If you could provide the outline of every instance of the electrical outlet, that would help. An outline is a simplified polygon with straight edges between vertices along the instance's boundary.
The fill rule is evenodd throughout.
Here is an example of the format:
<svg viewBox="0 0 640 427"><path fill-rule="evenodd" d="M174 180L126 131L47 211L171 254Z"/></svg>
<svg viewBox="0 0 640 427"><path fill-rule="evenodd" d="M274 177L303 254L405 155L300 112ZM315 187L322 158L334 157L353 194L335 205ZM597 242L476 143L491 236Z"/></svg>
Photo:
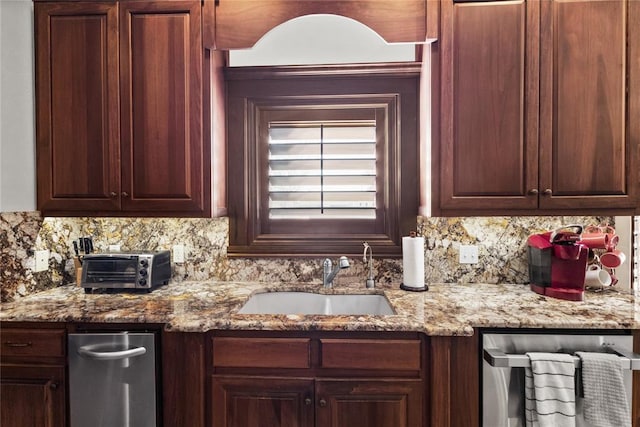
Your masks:
<svg viewBox="0 0 640 427"><path fill-rule="evenodd" d="M478 263L478 246L474 245L460 245L459 254L459 262L462 264L474 264Z"/></svg>
<svg viewBox="0 0 640 427"><path fill-rule="evenodd" d="M34 272L39 272L48 270L49 266L49 250L35 250L35 261Z"/></svg>
<svg viewBox="0 0 640 427"><path fill-rule="evenodd" d="M121 245L119 244L110 244L108 248L109 248L109 252L120 252L121 248Z"/></svg>
<svg viewBox="0 0 640 427"><path fill-rule="evenodd" d="M182 244L175 244L177 245L173 245L173 262L176 263L184 263L185 259L185 254L184 245Z"/></svg>

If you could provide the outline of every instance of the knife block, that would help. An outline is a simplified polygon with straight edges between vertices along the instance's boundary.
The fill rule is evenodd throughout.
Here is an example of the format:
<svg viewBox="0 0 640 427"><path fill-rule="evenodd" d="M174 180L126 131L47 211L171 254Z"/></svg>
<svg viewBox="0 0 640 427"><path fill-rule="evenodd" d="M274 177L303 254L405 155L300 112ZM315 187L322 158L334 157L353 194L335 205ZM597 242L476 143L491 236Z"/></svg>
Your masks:
<svg viewBox="0 0 640 427"><path fill-rule="evenodd" d="M81 286L82 274L82 261L80 257L75 257L73 258L76 276L76 284L77 286Z"/></svg>

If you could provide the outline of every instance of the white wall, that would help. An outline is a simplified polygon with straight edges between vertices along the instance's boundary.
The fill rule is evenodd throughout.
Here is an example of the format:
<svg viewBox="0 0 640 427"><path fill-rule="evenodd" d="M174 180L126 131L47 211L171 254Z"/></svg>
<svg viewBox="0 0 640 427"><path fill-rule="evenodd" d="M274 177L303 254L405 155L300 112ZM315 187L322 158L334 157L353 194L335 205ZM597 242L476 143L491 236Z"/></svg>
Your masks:
<svg viewBox="0 0 640 427"><path fill-rule="evenodd" d="M31 211L36 210L35 135L34 88L33 5L31 0L0 0L0 212Z"/></svg>

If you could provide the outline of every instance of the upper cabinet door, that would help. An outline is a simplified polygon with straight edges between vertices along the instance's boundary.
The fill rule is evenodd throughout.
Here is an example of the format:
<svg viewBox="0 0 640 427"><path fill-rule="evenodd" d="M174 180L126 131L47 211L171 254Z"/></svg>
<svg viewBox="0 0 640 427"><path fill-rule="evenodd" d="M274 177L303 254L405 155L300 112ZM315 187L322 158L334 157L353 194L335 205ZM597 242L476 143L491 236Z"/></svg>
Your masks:
<svg viewBox="0 0 640 427"><path fill-rule="evenodd" d="M434 0L301 0L217 0L215 8L215 38L214 43L216 49L238 49L251 47L271 29L287 21L300 16L315 14L333 14L351 18L371 28L388 42L423 42L428 38L436 38L438 28L427 28L427 21L437 27L438 2ZM213 0L205 0L205 10L211 11Z"/></svg>
<svg viewBox="0 0 640 427"><path fill-rule="evenodd" d="M203 56L200 1L126 1L120 3L120 35L122 126L122 211L136 212L177 213L183 216L189 212L201 216L208 206L205 188L208 177L203 166L208 158L203 146L202 85Z"/></svg>
<svg viewBox="0 0 640 427"><path fill-rule="evenodd" d="M440 208L452 211L515 209L535 209L537 205L537 177L538 65L538 33L539 1L523 1L501 2L443 2L441 11L440 66Z"/></svg>
<svg viewBox="0 0 640 427"><path fill-rule="evenodd" d="M62 215L82 211L119 210L119 191L120 187L117 29L118 25L117 4L93 3L35 3L36 59L36 85L38 208L44 215L54 212Z"/></svg>
<svg viewBox="0 0 640 427"><path fill-rule="evenodd" d="M541 85L540 158L541 208L631 208L637 205L638 186L638 150L640 145L638 127L638 83L640 24L640 6L636 0L554 0L541 2ZM635 73L633 82L630 73Z"/></svg>

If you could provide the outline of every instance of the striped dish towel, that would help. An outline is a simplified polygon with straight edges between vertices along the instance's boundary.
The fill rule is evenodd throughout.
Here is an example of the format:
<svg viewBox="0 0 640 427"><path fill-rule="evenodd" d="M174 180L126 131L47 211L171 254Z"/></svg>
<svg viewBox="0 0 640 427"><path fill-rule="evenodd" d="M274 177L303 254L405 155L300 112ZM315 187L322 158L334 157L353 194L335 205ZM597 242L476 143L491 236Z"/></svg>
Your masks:
<svg viewBox="0 0 640 427"><path fill-rule="evenodd" d="M596 427L631 427L631 416L619 358L617 355L605 353L577 352L576 354L581 358L582 368L582 382L584 393L584 420Z"/></svg>
<svg viewBox="0 0 640 427"><path fill-rule="evenodd" d="M527 355L531 362L531 367L525 368L525 418L527 427L575 427L576 423L575 368L573 357L569 354L555 353L544 353L528 352Z"/></svg>

